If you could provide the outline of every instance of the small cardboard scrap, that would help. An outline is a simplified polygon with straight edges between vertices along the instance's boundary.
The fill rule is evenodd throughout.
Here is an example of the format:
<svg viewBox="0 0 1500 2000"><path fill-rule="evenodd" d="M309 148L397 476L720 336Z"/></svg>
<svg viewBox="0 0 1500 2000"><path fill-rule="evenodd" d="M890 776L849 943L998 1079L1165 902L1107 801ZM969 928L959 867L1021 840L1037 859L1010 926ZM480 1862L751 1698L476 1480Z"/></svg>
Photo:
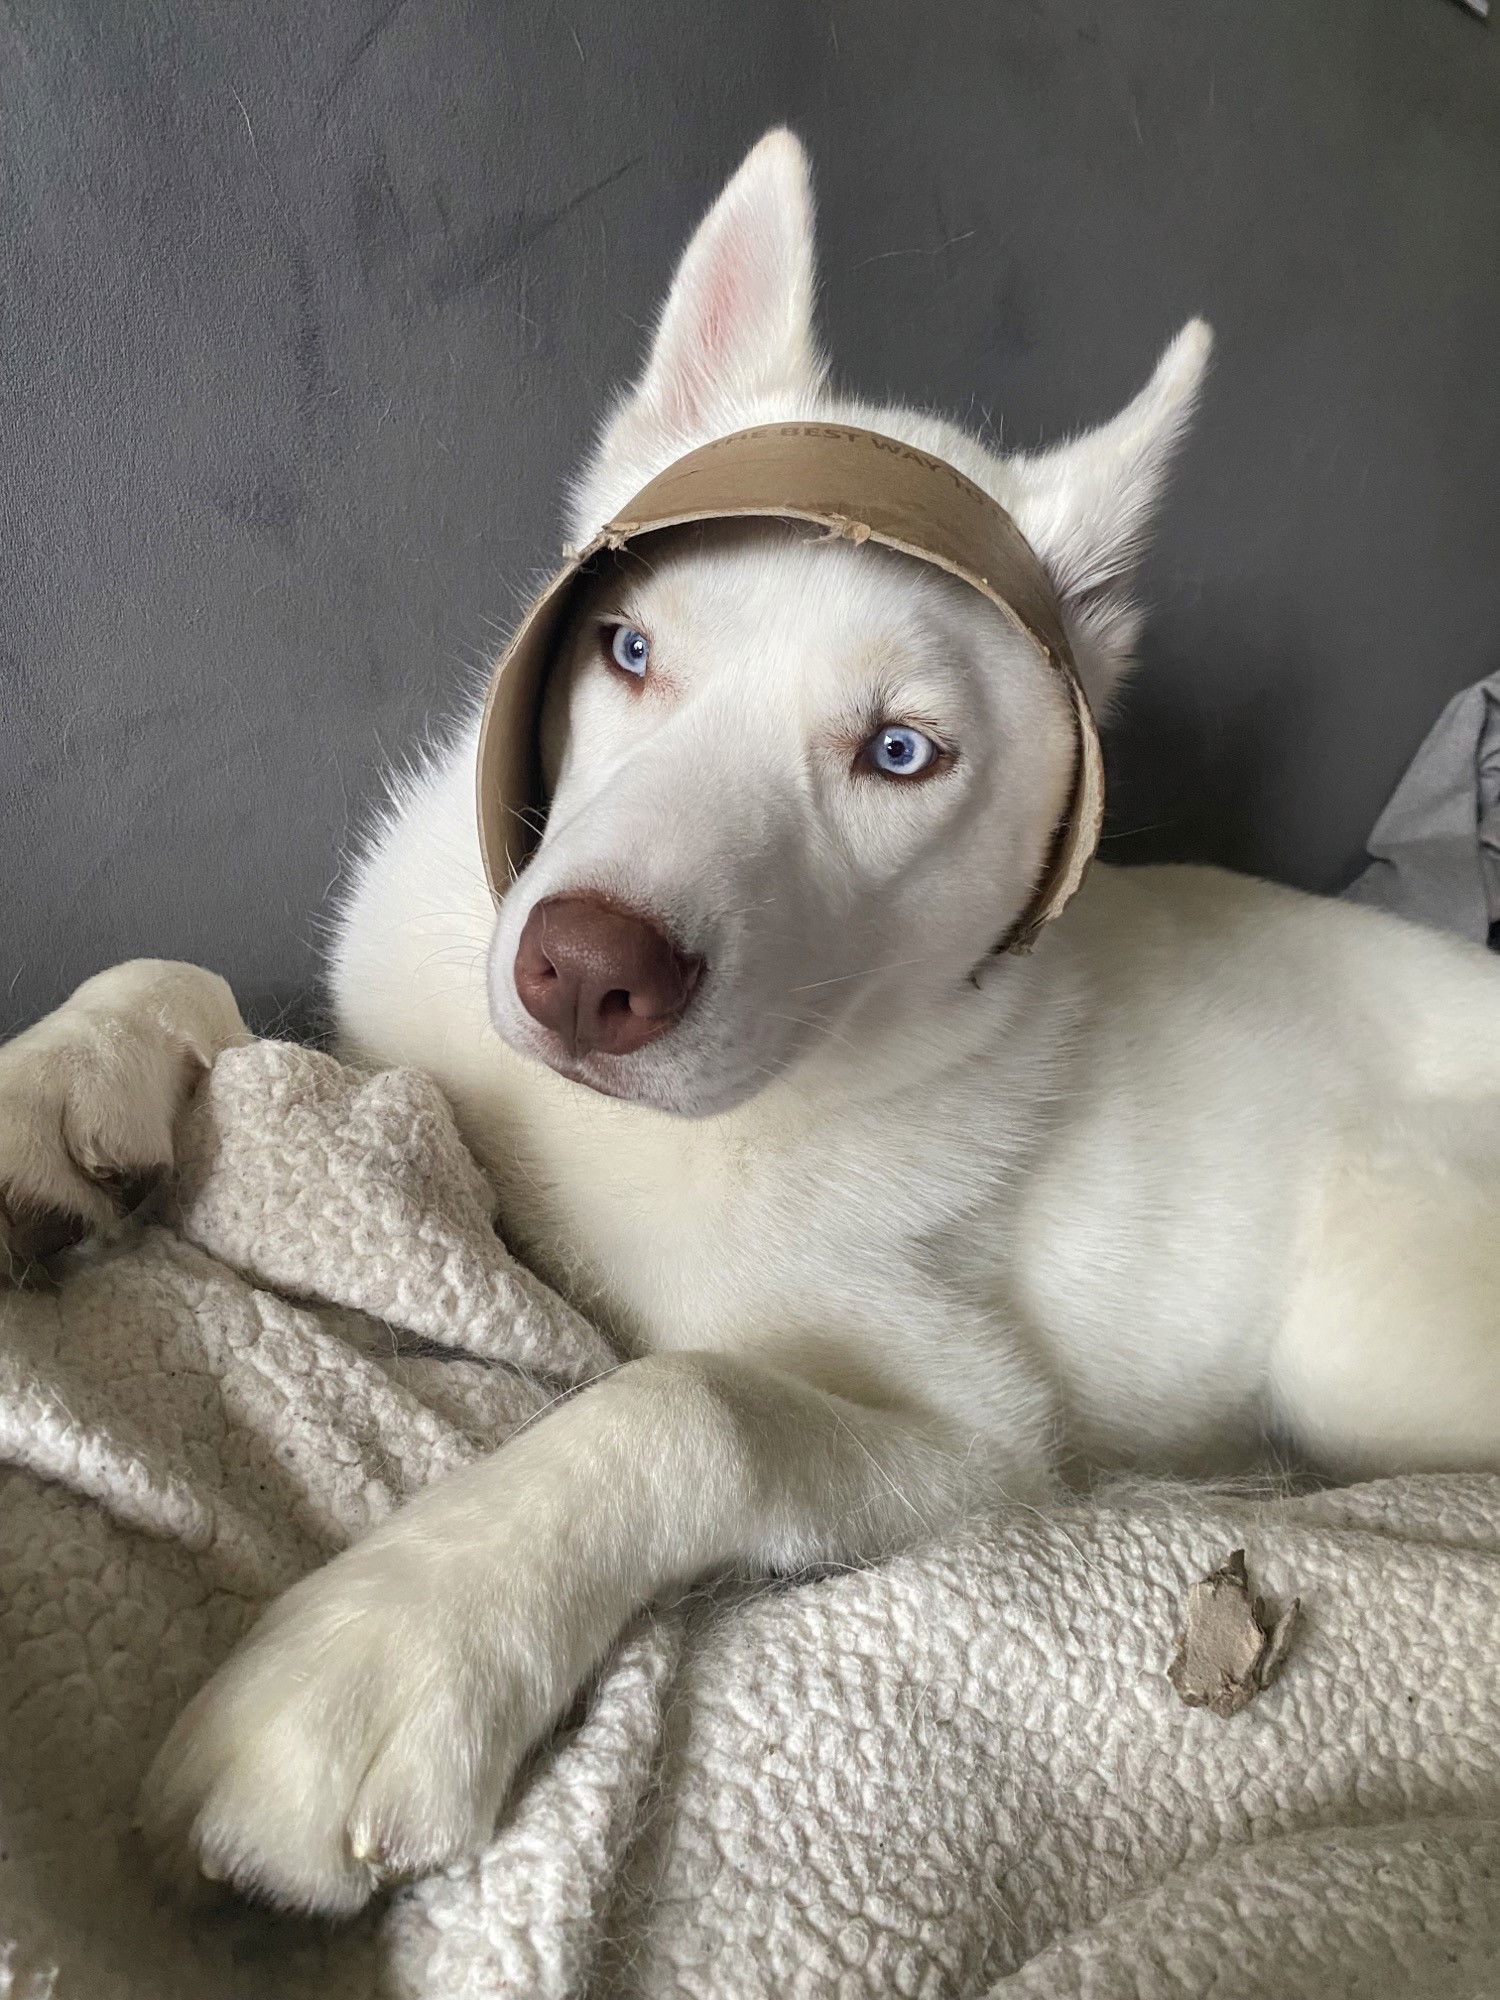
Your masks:
<svg viewBox="0 0 1500 2000"><path fill-rule="evenodd" d="M1268 1623L1264 1601L1251 1595L1243 1548L1232 1551L1221 1566L1189 1588L1185 1627L1166 1675L1185 1705L1205 1707L1226 1720L1241 1711L1270 1683L1284 1661L1300 1611L1300 1599L1294 1599L1274 1623Z"/></svg>

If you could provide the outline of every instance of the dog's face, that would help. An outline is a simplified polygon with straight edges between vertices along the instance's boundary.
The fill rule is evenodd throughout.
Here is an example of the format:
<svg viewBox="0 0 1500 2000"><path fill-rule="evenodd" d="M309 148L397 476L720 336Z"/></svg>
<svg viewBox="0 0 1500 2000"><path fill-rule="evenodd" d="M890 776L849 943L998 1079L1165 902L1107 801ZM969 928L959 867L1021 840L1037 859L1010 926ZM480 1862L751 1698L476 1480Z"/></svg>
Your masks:
<svg viewBox="0 0 1500 2000"><path fill-rule="evenodd" d="M831 1037L845 1047L855 1020L911 1032L938 1001L955 996L1027 905L1069 792L1075 749L1067 698L1055 675L974 590L917 561L788 523L673 530L610 559L588 583L548 693L542 736L551 808L540 850L502 903L489 963L492 1019L512 1046L593 1089L676 1113L706 1116L740 1103ZM950 426L908 412L867 409L828 397L811 330L812 248L806 165L796 141L776 133L755 150L688 247L642 383L616 414L579 493L574 528L582 540L658 470L696 443L751 423L818 414L892 433L953 462L1011 509L1057 581L1085 686L1105 698L1135 633L1119 583L1203 367L1206 331L1180 335L1141 399L1102 431L1044 459L1000 461Z"/></svg>
<svg viewBox="0 0 1500 2000"><path fill-rule="evenodd" d="M494 960L496 1019L511 1042L585 1083L673 1110L704 1114L745 1098L858 1003L900 994L900 1005L960 983L1002 934L1036 877L1071 771L1074 733L1058 681L972 589L909 559L820 539L815 531L762 525L665 536L644 558L623 557L591 586L551 690L544 729L553 803L541 851L505 903ZM634 916L657 930L660 989L645 1002L667 1026L638 1042L645 1009L614 1022L590 1013L609 992L631 993L625 969L553 962L641 948L623 924ZM616 982L591 998L588 979Z"/></svg>

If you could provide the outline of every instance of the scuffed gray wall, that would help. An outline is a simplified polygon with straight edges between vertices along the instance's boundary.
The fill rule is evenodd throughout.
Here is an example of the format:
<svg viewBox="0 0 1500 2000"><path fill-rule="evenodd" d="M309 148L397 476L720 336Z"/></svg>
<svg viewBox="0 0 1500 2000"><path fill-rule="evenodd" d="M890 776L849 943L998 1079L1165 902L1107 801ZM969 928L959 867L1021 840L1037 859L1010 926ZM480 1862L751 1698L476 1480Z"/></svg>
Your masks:
<svg viewBox="0 0 1500 2000"><path fill-rule="evenodd" d="M1500 662L1500 38L1445 0L401 0L7 0L0 7L4 453L0 455L0 1032L37 1014L98 965L141 951L189 957L224 969L260 1020L307 993L341 850L375 795L377 770L455 709L556 538L556 493L610 387L630 368L677 248L716 186L766 124L789 119L811 142L820 176L828 330L840 370L857 385L989 415L1025 444L1112 411L1191 311L1216 321L1221 356L1146 579L1155 610L1140 676L1113 736L1115 858L1205 856L1326 889L1347 879L1377 808L1444 697Z"/></svg>

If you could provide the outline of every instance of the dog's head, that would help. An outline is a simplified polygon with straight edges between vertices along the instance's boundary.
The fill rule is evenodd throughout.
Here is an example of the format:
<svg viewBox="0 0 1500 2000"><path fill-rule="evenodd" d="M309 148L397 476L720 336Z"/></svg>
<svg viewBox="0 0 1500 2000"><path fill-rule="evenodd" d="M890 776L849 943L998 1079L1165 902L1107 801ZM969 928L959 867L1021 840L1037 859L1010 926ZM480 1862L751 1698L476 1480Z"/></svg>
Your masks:
<svg viewBox="0 0 1500 2000"><path fill-rule="evenodd" d="M911 557L821 536L816 529L765 522L678 529L594 567L549 686L541 733L551 807L540 849L501 903L488 977L495 1027L516 1048L597 1091L699 1117L735 1106L829 1037L846 1040L856 1012L899 1029L967 990L971 973L1027 906L1070 789L1076 741L1066 693L1055 674L974 589ZM692 239L668 296L644 376L613 414L574 496L574 538L583 543L650 478L696 444L761 422L820 418L882 431L950 462L1006 506L1046 566L1059 594L1081 680L1095 705L1106 702L1136 636L1129 573L1207 360L1209 331L1196 321L1177 336L1139 397L1102 429L1044 455L1000 457L943 419L853 403L831 394L813 329L814 251L807 159L791 134L775 132L756 147Z"/></svg>

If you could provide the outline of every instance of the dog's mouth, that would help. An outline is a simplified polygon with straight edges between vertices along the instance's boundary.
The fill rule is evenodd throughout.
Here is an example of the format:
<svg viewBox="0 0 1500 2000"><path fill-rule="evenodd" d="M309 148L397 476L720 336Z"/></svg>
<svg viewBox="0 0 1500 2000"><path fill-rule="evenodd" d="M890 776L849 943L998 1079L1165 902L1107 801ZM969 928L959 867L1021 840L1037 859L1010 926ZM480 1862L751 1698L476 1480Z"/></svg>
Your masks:
<svg viewBox="0 0 1500 2000"><path fill-rule="evenodd" d="M568 1049L560 1037L540 1025L511 995L502 993L492 1015L496 1031L516 1053L595 1096L673 1116L697 1119L728 1112L757 1094L784 1066L786 1051L760 1045L753 1035L730 1035L722 1023L703 1016L705 990L710 988L710 975L700 974L685 1021L636 1051L619 1055L596 1049Z"/></svg>
<svg viewBox="0 0 1500 2000"><path fill-rule="evenodd" d="M741 925L708 915L693 918L671 899L634 900L575 880L503 909L492 941L489 968L490 1014L495 1031L518 1054L598 1097L682 1118L702 1119L731 1111L755 1097L805 1051L816 1025L777 978L767 978Z"/></svg>
<svg viewBox="0 0 1500 2000"><path fill-rule="evenodd" d="M577 1085L599 1096L622 1101L645 1102L638 1079L633 1088L630 1078L622 1073L621 1059L589 1053L571 1054L558 1042L555 1047L541 1046L529 1054L564 1080Z"/></svg>
<svg viewBox="0 0 1500 2000"><path fill-rule="evenodd" d="M590 888L570 888L539 898L520 913L519 930L502 922L494 941L490 971L493 1026L518 1053L540 1062L564 1079L607 1098L693 1114L706 1096L698 1079L714 1069L711 1025L705 1031L705 995L721 982L711 974L704 954L684 943L675 925L651 910Z"/></svg>

